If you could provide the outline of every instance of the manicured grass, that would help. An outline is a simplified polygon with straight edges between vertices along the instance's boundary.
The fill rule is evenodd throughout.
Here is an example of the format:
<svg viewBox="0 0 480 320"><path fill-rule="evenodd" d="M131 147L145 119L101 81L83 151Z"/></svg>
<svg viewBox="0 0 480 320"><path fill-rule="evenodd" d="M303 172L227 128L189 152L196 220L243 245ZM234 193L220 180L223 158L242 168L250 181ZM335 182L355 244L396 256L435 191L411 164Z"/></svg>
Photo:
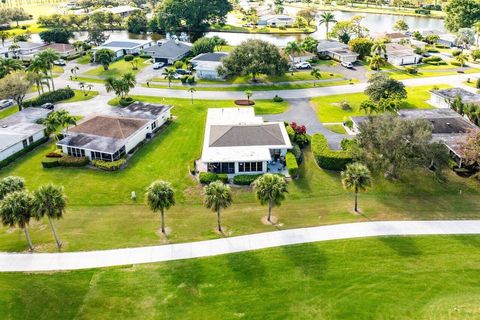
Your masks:
<svg viewBox="0 0 480 320"><path fill-rule="evenodd" d="M51 273L0 273L0 318L5 319L177 319L389 319L409 320L414 319L447 319L451 320L478 319L480 315L478 304L480 293L478 282L480 274L480 236L424 236L420 237L381 237L296 245L199 259L91 270Z"/></svg>
<svg viewBox="0 0 480 320"><path fill-rule="evenodd" d="M83 101L89 100L93 98L99 94L99 92L97 91L90 91L86 96L82 90L79 90L75 89L74 92L75 92L75 96L69 99L63 101L60 103L67 103Z"/></svg>
<svg viewBox="0 0 480 320"><path fill-rule="evenodd" d="M476 83L477 80L475 79L471 79L471 81L470 82L464 81L463 84L469 86L473 88L477 88Z"/></svg>
<svg viewBox="0 0 480 320"><path fill-rule="evenodd" d="M0 119L7 117L17 112L18 112L18 106L15 105L1 110L0 111Z"/></svg>
<svg viewBox="0 0 480 320"><path fill-rule="evenodd" d="M355 94L335 95L313 98L312 101L316 109L319 119L323 122L342 122L345 117L364 115L366 114L359 109L360 103L368 98L364 93L353 93ZM402 108L433 108L426 102L430 97L429 91L434 87L432 86L418 86L416 87L407 87L407 93L408 97L407 101L403 103ZM343 110L340 104L344 101L348 102L352 110ZM439 88L449 88L449 85L438 85Z"/></svg>
<svg viewBox="0 0 480 320"><path fill-rule="evenodd" d="M80 57L76 59L76 62L79 64L83 64L81 65L88 64L89 64L91 59L91 55L90 54L86 54L86 55Z"/></svg>
<svg viewBox="0 0 480 320"><path fill-rule="evenodd" d="M339 124L326 124L325 127L329 130L336 133L343 134L347 134L347 133L343 125Z"/></svg>
<svg viewBox="0 0 480 320"><path fill-rule="evenodd" d="M0 171L0 176L15 175L24 177L30 190L47 183L63 185L69 200L68 210L64 218L56 223L65 251L129 247L162 243L157 231L159 226L159 216L149 211L143 203L144 191L153 180L162 179L171 182L176 191L177 204L166 215L167 226L173 228L169 240L173 242L198 240L219 237L214 231L215 215L202 206L202 188L190 175L194 160L200 157L207 109L217 107L234 107L233 102L196 100L192 106L189 99L165 99L161 97L133 97L138 100L173 104L175 120L156 137L138 150L129 161L126 169L116 172L107 172L83 168L59 168L43 169L40 163L45 154L53 149L52 143L42 146ZM342 188L339 174L319 169L314 162L310 152L306 152L305 160L300 169L301 178L289 183L289 193L283 205L273 211L278 215L283 228L289 228L352 221L407 219L480 218L479 190L477 181L462 179L448 172L446 182L438 182L432 174L421 170L407 173L400 181L390 182L376 176L372 187L367 193L360 196L360 205L365 215L354 215L350 212L354 196ZM234 205L223 213L223 219L229 235L236 235L273 230L278 228L264 225L260 221L267 208L259 205L250 189L234 187ZM31 236L38 251L55 251L55 245L46 220L38 222L32 221L30 228ZM1 227L0 232L0 251L21 251L27 249L22 232ZM283 111L286 104L257 101L256 110L267 113ZM129 196L133 190L138 194L138 201L132 201Z"/></svg>
<svg viewBox="0 0 480 320"><path fill-rule="evenodd" d="M114 62L110 65L108 70L104 70L103 66L100 66L94 69L90 70L83 74L84 75L96 76L101 78L114 77L118 77L126 73L130 72L135 74L141 71L146 65L144 61L148 59L141 59L138 65L138 69L134 71L131 62L127 62L122 59Z"/></svg>
<svg viewBox="0 0 480 320"><path fill-rule="evenodd" d="M454 69L459 67L449 65L445 66L433 66L429 65L427 66L419 66L419 72L415 74L410 74L403 69L396 69L390 72L391 77L394 79L400 80L413 78L432 77L454 75L459 74L453 70L449 71L449 69ZM463 72L467 74L472 73L476 73L480 72L480 69L474 68L465 67Z"/></svg>

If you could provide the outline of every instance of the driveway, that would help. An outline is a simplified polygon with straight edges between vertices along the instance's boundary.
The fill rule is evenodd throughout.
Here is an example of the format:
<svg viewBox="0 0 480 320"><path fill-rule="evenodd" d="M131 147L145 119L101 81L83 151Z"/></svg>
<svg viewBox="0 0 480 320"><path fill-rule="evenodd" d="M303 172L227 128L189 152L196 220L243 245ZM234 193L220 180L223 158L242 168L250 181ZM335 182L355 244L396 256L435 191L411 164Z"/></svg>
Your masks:
<svg viewBox="0 0 480 320"><path fill-rule="evenodd" d="M55 105L55 110L66 110L71 114L75 116L87 117L91 116L95 114L105 114L110 112L113 107L108 104L108 101L112 99L113 97L109 95L101 95L101 94L89 100L76 102L66 103L60 103Z"/></svg>
<svg viewBox="0 0 480 320"><path fill-rule="evenodd" d="M307 133L311 135L317 133L321 133L327 138L330 148L337 150L341 149L340 143L344 138L348 138L350 136L336 133L329 130L320 122L312 105L308 99L289 99L290 108L286 112L279 114L263 116L266 121L280 121L295 122L301 125L305 125L307 129Z"/></svg>

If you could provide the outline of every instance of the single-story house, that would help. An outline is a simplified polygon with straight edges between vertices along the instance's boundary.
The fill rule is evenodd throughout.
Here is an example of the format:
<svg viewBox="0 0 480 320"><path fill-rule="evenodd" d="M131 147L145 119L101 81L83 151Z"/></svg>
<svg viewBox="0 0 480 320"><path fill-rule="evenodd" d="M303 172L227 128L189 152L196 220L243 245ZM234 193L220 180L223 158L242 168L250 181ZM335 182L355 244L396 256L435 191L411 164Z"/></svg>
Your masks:
<svg viewBox="0 0 480 320"><path fill-rule="evenodd" d="M424 30L419 33L425 38L429 36L430 35L438 35L440 39L436 41L436 43L447 47L453 47L455 44L455 36L451 34L438 30Z"/></svg>
<svg viewBox="0 0 480 320"><path fill-rule="evenodd" d="M203 172L226 173L230 178L238 174L260 174L268 172L285 172L285 157L287 152L292 146L283 122L264 122L263 118L255 115L254 108L250 107L243 108L216 108L208 109L202 155L200 160L197 164L197 170Z"/></svg>
<svg viewBox="0 0 480 320"><path fill-rule="evenodd" d="M394 64L392 65L400 66L412 64L416 64L420 62L422 58L422 56L415 53L413 48L409 46L401 45L397 43L386 43L386 57L389 63Z"/></svg>
<svg viewBox="0 0 480 320"><path fill-rule="evenodd" d="M257 23L257 25L262 26L292 26L294 23L295 19L292 17L288 15L265 15L260 17Z"/></svg>
<svg viewBox="0 0 480 320"><path fill-rule="evenodd" d="M228 53L222 52L215 52L213 53L206 53L200 54L190 60L191 64L193 65L196 72L196 76L201 79L221 80L225 78L221 76L217 72L218 67L222 65L222 59L228 56Z"/></svg>
<svg viewBox="0 0 480 320"><path fill-rule="evenodd" d="M415 48L419 48L423 50L425 49L428 44L426 42L417 40L412 38L411 40L410 38L410 44Z"/></svg>
<svg viewBox="0 0 480 320"><path fill-rule="evenodd" d="M101 49L109 49L113 51L116 59L122 58L124 56L129 54L134 55L138 55L145 51L152 46L154 42L150 40L138 40L129 39L125 40L117 40L109 41L97 47L91 49L93 53Z"/></svg>
<svg viewBox="0 0 480 320"><path fill-rule="evenodd" d="M375 35L375 39L387 39L391 41L389 42L395 43L404 42L402 41L407 41L411 38L409 36L404 33L398 32L380 32L382 33L378 33Z"/></svg>
<svg viewBox="0 0 480 320"><path fill-rule="evenodd" d="M57 143L57 146L62 149L63 153L76 157L87 157L91 160L116 161L124 157L133 150L143 141L152 136L170 117L170 113L172 106L166 105L155 105L136 102L128 106L117 109L110 114L94 116L64 131L64 138Z"/></svg>
<svg viewBox="0 0 480 320"><path fill-rule="evenodd" d="M459 95L463 103L473 103L480 104L480 94L476 94L468 91L462 88L458 88L453 88L438 90L434 90L430 91L430 98L429 103L434 106L438 108L449 108L452 101Z"/></svg>
<svg viewBox="0 0 480 320"><path fill-rule="evenodd" d="M317 47L317 51L319 55L328 56L337 61L342 62L353 63L357 60L359 55L349 49L348 45L334 40L320 40Z"/></svg>
<svg viewBox="0 0 480 320"><path fill-rule="evenodd" d="M294 63L305 62L317 57L317 55L313 53L307 52L302 52L304 53L293 54L289 55L289 58L292 63Z"/></svg>
<svg viewBox="0 0 480 320"><path fill-rule="evenodd" d="M134 7L127 5L123 5L119 6L106 8L101 8L90 12L91 14L97 12L109 12L120 16L123 18L125 18L129 16L136 11L140 10L140 8Z"/></svg>
<svg viewBox="0 0 480 320"><path fill-rule="evenodd" d="M72 44L55 43L51 43L44 46L46 47L41 48L41 52L47 49L51 49L57 53L61 57L66 57L76 52Z"/></svg>
<svg viewBox="0 0 480 320"><path fill-rule="evenodd" d="M144 51L154 59L154 62L162 62L168 64L172 64L188 55L190 52L192 45L191 43L184 42L177 40L170 39L166 40L158 41L156 45L152 46Z"/></svg>
<svg viewBox="0 0 480 320"><path fill-rule="evenodd" d="M40 140L45 137L45 127L37 122L40 120L46 118L51 111L44 109L31 107L22 110L10 116L0 120L0 161L1 161L17 153L26 148L33 143Z"/></svg>
<svg viewBox="0 0 480 320"><path fill-rule="evenodd" d="M47 44L45 43L40 43L25 41L14 42L12 41L6 41L3 46L0 46L0 56L4 58L16 58L29 60L28 59L32 56L41 51ZM10 50L11 45L17 45L19 48L15 50Z"/></svg>

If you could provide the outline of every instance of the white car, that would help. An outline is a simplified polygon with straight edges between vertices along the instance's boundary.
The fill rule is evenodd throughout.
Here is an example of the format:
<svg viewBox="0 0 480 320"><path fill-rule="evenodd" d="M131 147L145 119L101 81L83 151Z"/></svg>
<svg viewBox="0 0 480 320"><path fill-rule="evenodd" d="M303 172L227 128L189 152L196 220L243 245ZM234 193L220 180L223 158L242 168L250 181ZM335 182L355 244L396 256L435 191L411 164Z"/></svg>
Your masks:
<svg viewBox="0 0 480 320"><path fill-rule="evenodd" d="M311 64L308 62L298 62L300 63L296 63L295 66L296 69L309 69L311 68Z"/></svg>
<svg viewBox="0 0 480 320"><path fill-rule="evenodd" d="M153 64L153 68L154 70L161 69L165 64L162 62L157 62Z"/></svg>
<svg viewBox="0 0 480 320"><path fill-rule="evenodd" d="M346 68L353 68L353 64L350 62L341 62L341 65Z"/></svg>
<svg viewBox="0 0 480 320"><path fill-rule="evenodd" d="M66 64L65 60L61 59L60 59L53 61L53 64L59 66L65 66Z"/></svg>
<svg viewBox="0 0 480 320"><path fill-rule="evenodd" d="M5 100L0 100L0 109L8 108L9 107L13 105L14 105L14 101L11 99L3 99Z"/></svg>

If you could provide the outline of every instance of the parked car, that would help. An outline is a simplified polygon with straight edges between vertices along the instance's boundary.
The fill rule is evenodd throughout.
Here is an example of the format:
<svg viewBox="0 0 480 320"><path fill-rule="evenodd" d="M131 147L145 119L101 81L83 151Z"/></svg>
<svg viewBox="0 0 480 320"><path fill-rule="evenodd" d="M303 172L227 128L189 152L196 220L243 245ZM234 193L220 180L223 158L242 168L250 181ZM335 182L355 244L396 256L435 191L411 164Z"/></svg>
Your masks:
<svg viewBox="0 0 480 320"><path fill-rule="evenodd" d="M162 62L158 62L153 64L153 69L158 70L156 69L160 69L166 64Z"/></svg>
<svg viewBox="0 0 480 320"><path fill-rule="evenodd" d="M61 59L57 59L59 60L55 60L53 63L54 65L61 66L65 66L66 64L65 60Z"/></svg>
<svg viewBox="0 0 480 320"><path fill-rule="evenodd" d="M425 53L422 53L422 57L430 57L431 55L431 54L427 52L423 52Z"/></svg>
<svg viewBox="0 0 480 320"><path fill-rule="evenodd" d="M0 100L0 109L4 109L9 107L13 105L14 105L14 101L11 99L3 99L5 100Z"/></svg>
<svg viewBox="0 0 480 320"><path fill-rule="evenodd" d="M346 68L350 68L349 69L353 68L353 64L350 62L341 62L341 65Z"/></svg>
<svg viewBox="0 0 480 320"><path fill-rule="evenodd" d="M183 69L177 69L175 70L177 74L182 75L190 75L191 73L191 71Z"/></svg>
<svg viewBox="0 0 480 320"><path fill-rule="evenodd" d="M309 69L311 68L311 64L308 62L300 62L295 64L295 68L300 69Z"/></svg>
<svg viewBox="0 0 480 320"><path fill-rule="evenodd" d="M53 110L54 108L54 104L52 103L46 103L42 105L41 104L40 108L49 110Z"/></svg>

